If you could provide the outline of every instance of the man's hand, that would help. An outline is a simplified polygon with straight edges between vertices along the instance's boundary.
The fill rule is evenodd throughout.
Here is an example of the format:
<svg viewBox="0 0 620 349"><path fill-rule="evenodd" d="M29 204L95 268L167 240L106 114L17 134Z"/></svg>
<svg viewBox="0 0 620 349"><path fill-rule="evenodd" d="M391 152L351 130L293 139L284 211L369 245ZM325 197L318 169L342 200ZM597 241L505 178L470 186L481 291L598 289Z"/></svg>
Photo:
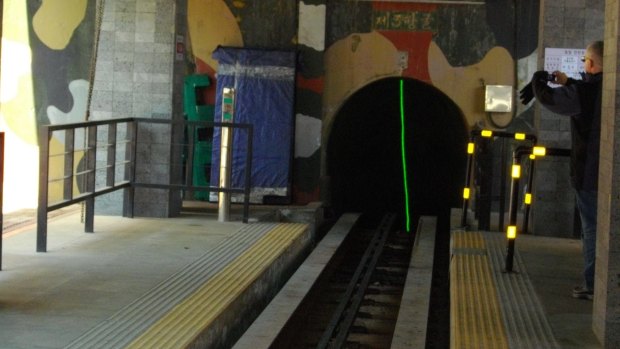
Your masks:
<svg viewBox="0 0 620 349"><path fill-rule="evenodd" d="M553 94L553 89L547 83L556 79L554 78L550 79L551 75L546 71L538 71L533 74L533 77L531 83L530 81L532 93L538 101L546 105L555 105L552 94Z"/></svg>
<svg viewBox="0 0 620 349"><path fill-rule="evenodd" d="M568 80L568 76L564 73L560 71L554 71L553 74L555 77L553 83L557 84L564 85L566 84Z"/></svg>

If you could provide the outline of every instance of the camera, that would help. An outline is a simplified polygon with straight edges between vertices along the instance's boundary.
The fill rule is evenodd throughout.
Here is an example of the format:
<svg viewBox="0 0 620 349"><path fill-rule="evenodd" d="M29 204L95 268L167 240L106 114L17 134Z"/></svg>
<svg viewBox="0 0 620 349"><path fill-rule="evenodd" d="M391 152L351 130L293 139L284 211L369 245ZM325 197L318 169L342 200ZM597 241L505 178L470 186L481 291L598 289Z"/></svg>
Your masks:
<svg viewBox="0 0 620 349"><path fill-rule="evenodd" d="M548 74L546 80L550 82L551 82L555 81L556 77L556 75L554 74Z"/></svg>

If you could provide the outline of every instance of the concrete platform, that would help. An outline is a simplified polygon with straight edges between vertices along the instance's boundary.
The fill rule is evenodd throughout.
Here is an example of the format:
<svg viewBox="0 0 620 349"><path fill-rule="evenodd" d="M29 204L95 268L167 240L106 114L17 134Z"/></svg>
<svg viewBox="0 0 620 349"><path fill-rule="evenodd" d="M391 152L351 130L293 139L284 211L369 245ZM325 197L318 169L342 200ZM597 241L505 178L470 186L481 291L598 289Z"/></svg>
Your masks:
<svg viewBox="0 0 620 349"><path fill-rule="evenodd" d="M572 349L597 349L603 347L597 339L592 329L592 301L572 298L572 289L582 283L582 275L583 261L580 240L529 235L521 235L516 241L516 249L522 265L542 306L558 344L561 348Z"/></svg>
<svg viewBox="0 0 620 349"><path fill-rule="evenodd" d="M458 229L452 231L451 288L451 348L474 348L485 347L510 348L602 348L592 332L592 301L574 299L571 295L572 288L581 282L581 246L579 240L523 235L517 237L516 242L513 273L505 273L506 240L503 233L494 232L463 231Z"/></svg>
<svg viewBox="0 0 620 349"><path fill-rule="evenodd" d="M30 348L227 347L242 326L247 326L311 249L312 238L308 223L260 222L265 210L256 211L249 225L238 221L218 223L216 214L188 214L178 218L160 219L95 216L95 233L84 233L79 211L51 218L48 229L48 253L36 253L36 229L32 224L4 235L3 269L0 273L0 348ZM191 328L195 331L187 338L178 334ZM162 327L171 332L162 332L168 343L161 340Z"/></svg>
<svg viewBox="0 0 620 349"><path fill-rule="evenodd" d="M218 224L216 214L187 214L178 218L164 219L128 218L95 216L95 233L84 233L79 211L68 211L50 219L48 237L48 253L35 253L36 237L34 224L19 223L19 228L4 235L3 269L0 273L0 349L95 347L101 348L129 347L131 341L126 340L115 346L105 342L81 345L88 336L115 323L138 302L170 282L173 278L205 258L225 250L232 250L242 236L261 233L248 233L247 226L264 224L265 217L270 222L307 220L311 222L317 220L317 208L278 209L277 215L265 208L251 210L251 224L245 225L239 220ZM533 292L554 336L559 348L601 348L591 329L592 301L572 299L571 290L581 279L581 246L578 240L523 235L517 238L516 249L519 260L514 269L529 280L528 289L516 292ZM421 304L425 306L427 299L415 300L418 293L414 291L401 312L416 312ZM407 335L408 322L399 333L399 343L413 342ZM492 245L500 254L503 249L501 233L487 233L496 235L498 243ZM136 328L125 333L130 338L135 339L145 329ZM223 263L217 268L224 268L233 262L218 257ZM433 248L419 248L422 255L431 253ZM428 280L429 272L427 264L423 276Z"/></svg>

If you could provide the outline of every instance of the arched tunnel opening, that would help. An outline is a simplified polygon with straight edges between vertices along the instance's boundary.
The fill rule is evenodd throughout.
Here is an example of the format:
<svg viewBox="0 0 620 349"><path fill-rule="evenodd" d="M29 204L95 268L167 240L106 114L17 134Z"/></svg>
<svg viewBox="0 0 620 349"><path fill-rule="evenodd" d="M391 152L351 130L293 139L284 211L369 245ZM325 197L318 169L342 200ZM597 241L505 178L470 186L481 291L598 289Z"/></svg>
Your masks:
<svg viewBox="0 0 620 349"><path fill-rule="evenodd" d="M465 175L468 128L461 112L457 105L438 89L419 80L394 77L382 79L369 84L352 95L343 105L335 117L328 142L327 153L327 173L331 180L331 202L335 212L361 212L368 213L397 212L403 222L407 213L412 217L445 214L452 207L460 207Z"/></svg>

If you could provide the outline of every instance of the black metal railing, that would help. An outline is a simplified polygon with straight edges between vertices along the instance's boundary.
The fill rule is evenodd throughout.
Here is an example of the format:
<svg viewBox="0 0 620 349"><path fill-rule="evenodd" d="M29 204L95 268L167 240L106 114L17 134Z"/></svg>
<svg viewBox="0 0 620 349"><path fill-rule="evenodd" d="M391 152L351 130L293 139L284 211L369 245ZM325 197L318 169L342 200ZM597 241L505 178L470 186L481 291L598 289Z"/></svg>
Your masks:
<svg viewBox="0 0 620 349"><path fill-rule="evenodd" d="M47 251L47 213L77 203L84 203L84 216L85 232L94 232L94 207L96 197L123 189L123 217L134 217L134 193L136 188L151 188L156 189L218 192L243 194L243 222L248 223L252 151L253 129L252 124L230 123L218 123L202 121L173 121L160 119L124 118L55 125L49 125L40 127L40 155L39 194L37 214L37 252ZM151 139L140 139L142 125L160 125L170 128L170 134L175 133L175 128L188 129L188 134L193 136L197 127L244 129L247 140L243 188L223 188L216 186L197 186L190 182L173 183L169 180L165 183L137 180L137 151L139 146L152 146ZM190 139L190 143L182 145L189 148L187 162L191 166L194 143ZM158 144L172 152L173 145L170 141ZM62 141L52 142L56 138L61 138ZM147 167L153 164L143 164ZM80 162L76 164L78 157Z"/></svg>
<svg viewBox="0 0 620 349"><path fill-rule="evenodd" d="M473 189L472 185L477 179L482 191L486 191L480 197L487 199L493 196L491 192L492 185L489 185L493 178L492 171L477 171L475 162L481 153L492 154L490 147L485 148L490 140L495 138L510 139L514 140L512 146L512 155L510 164L506 159L505 142L501 143L501 157L499 161L501 168L499 202L499 218L498 227L500 232L506 230L507 244L505 267L505 272L513 272L513 266L514 252L518 226L517 219L519 208L523 207L522 233L528 233L529 219L532 204L533 180L536 161L541 158L551 156L569 157L571 153L570 149L548 148L536 145L536 137L532 135L484 130L471 131L470 141L467 150L468 156L466 182L463 194L463 210L461 220L461 227L467 227L467 217ZM489 230L489 219L491 211L490 201L485 201L482 205L478 202L476 215L485 222L478 225L480 230ZM506 200L505 185L510 171L510 192L508 200L509 205L508 214L508 225L504 227L504 204ZM489 167L494 163L493 157L489 156L479 167ZM522 181L526 181L526 192L524 192L523 205L521 205L520 194ZM482 173L482 178L475 178L478 173ZM521 175L527 171L527 178ZM477 149L483 148L482 153Z"/></svg>
<svg viewBox="0 0 620 349"><path fill-rule="evenodd" d="M536 160L542 157L554 156L569 157L571 152L570 149L550 148L531 146L520 146L513 151L512 162L511 185L509 207L509 221L507 229L507 246L505 264L505 272L513 272L513 266L515 243L517 232L517 215L520 204L520 197L521 169L524 163L524 158L530 160L526 162L529 165L527 183L527 191L524 195L524 207L522 227L521 233L527 233L529 222L529 217L532 203L533 179Z"/></svg>
<svg viewBox="0 0 620 349"><path fill-rule="evenodd" d="M490 221L493 199L497 199L498 207L498 229L503 230L505 218L504 216L506 200L506 184L508 180L508 170L507 147L515 147L525 144L532 145L536 143L536 136L528 134L486 130L472 130L467 150L467 166L462 208L461 227L467 227L467 216L474 192L476 196L474 212L479 222L478 227L482 230L490 230ZM495 165L492 146L497 138L500 142L500 152L499 167ZM493 190L493 180L499 178L499 189L497 194ZM498 167L500 173L499 177L493 174Z"/></svg>

